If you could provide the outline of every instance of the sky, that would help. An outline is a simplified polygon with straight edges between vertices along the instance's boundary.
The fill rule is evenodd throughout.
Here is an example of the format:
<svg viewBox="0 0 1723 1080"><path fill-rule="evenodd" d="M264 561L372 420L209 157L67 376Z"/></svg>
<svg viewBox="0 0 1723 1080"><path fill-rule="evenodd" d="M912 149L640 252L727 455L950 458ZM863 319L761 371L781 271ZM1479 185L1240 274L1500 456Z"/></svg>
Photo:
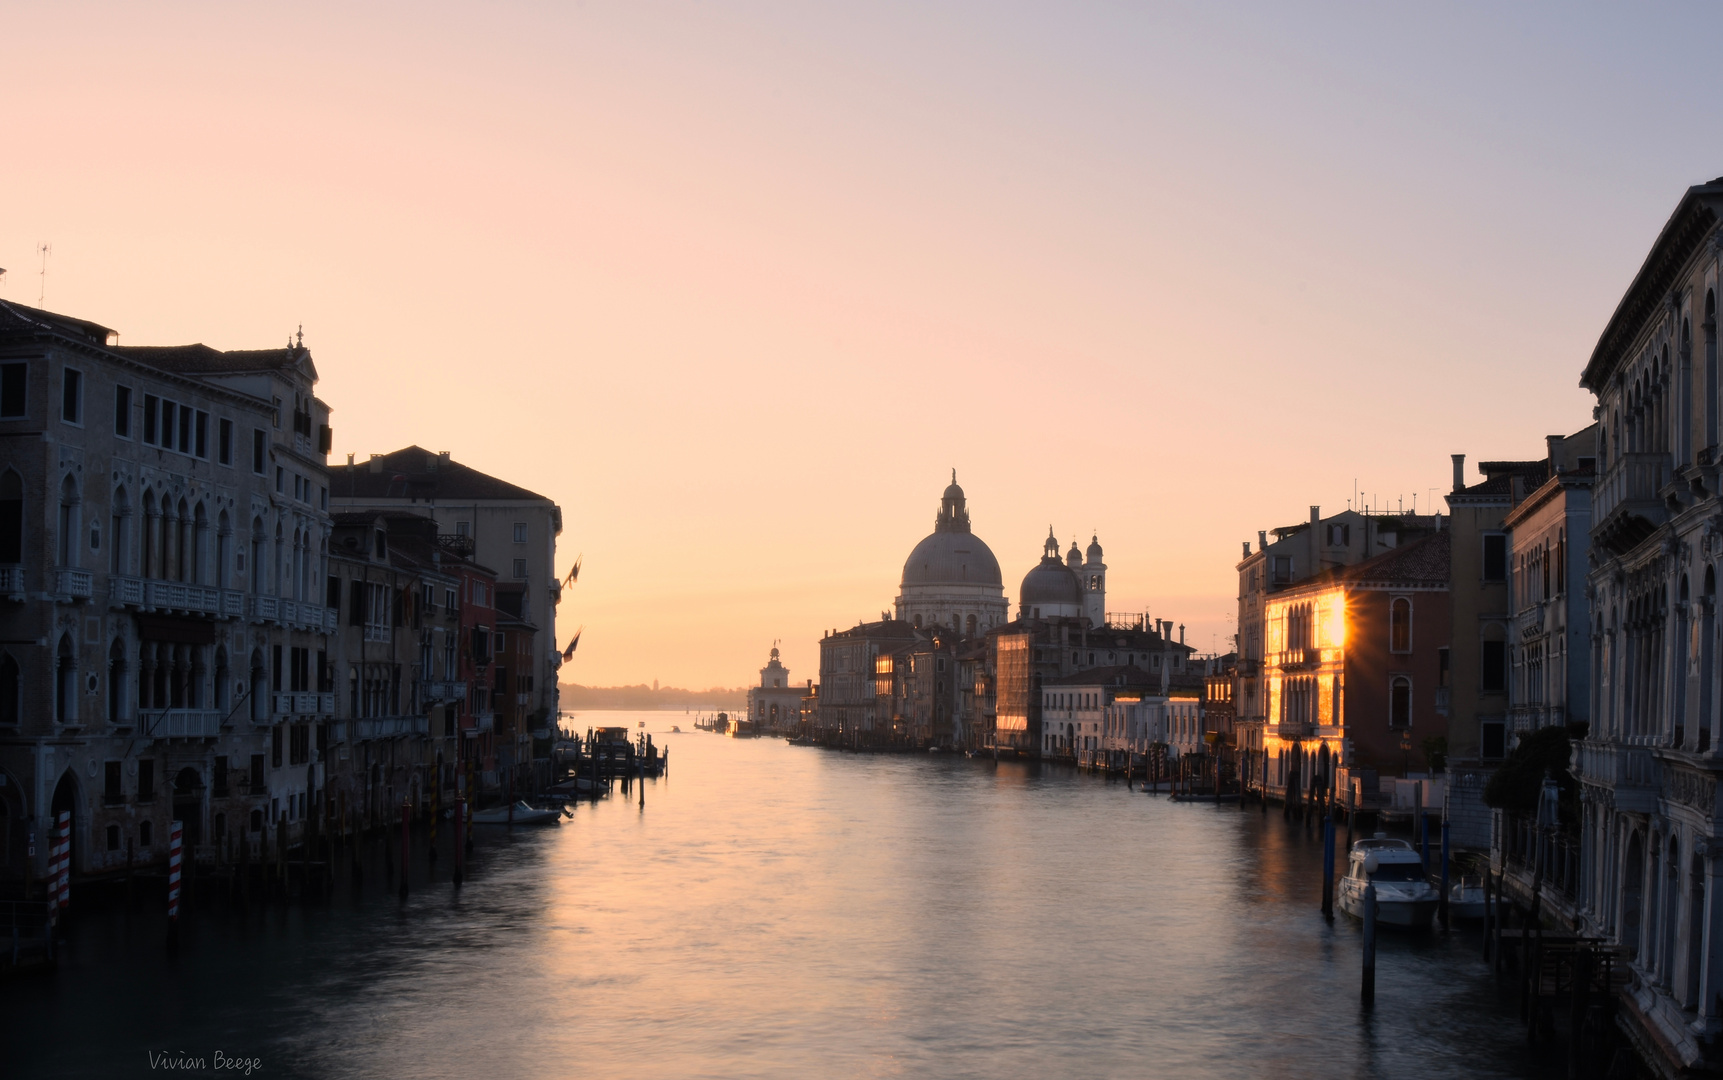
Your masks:
<svg viewBox="0 0 1723 1080"><path fill-rule="evenodd" d="M817 676L819 636L889 609L907 553L926 532L954 467L978 532L1000 559L1011 604L1048 531L1105 545L1110 608L1176 620L1199 649L1230 647L1241 541L1351 500L1426 510L1450 487L1450 458L1542 457L1543 437L1588 425L1592 400L1576 383L1597 336L1685 188L1723 173L1723 120L1713 54L1723 9L1692 6L589 2L456 4L36 4L9 9L0 51L6 118L0 177L0 296L113 326L124 343L272 347L303 327L334 414L334 463L416 443L554 498L564 512L558 564L584 563L557 616L561 636L586 628L564 682L740 686L779 639L794 679Z"/></svg>

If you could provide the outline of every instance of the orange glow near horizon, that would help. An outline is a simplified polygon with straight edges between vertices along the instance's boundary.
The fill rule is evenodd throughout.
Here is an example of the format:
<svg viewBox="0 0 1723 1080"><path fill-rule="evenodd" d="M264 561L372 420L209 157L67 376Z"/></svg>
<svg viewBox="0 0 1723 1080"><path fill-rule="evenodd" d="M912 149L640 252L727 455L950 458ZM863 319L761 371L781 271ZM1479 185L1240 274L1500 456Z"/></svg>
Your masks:
<svg viewBox="0 0 1723 1080"><path fill-rule="evenodd" d="M1062 547L1097 533L1106 553L1109 610L1174 619L1199 651L1227 651L1235 629L1240 541L1348 503L1429 510L1449 487L1449 453L1522 458L1590 420L1576 373L1684 186L1711 176L1709 125L1661 103L1709 93L1703 51L1676 63L1664 38L1627 12L1576 14L1544 48L1549 22L1493 12L1122 9L661 4L97 5L72 2L12 10L1 46L14 160L0 174L0 296L114 326L122 343L275 347L302 324L334 413L334 462L417 444L556 499L565 513L557 569L585 560L557 615L561 640L586 627L565 682L713 687L750 684L776 638L795 682L817 675L819 636L890 609L906 555L926 533L954 466L978 534L998 556L1011 609L1052 522ZM1598 67L1586 35L1655 64Z"/></svg>

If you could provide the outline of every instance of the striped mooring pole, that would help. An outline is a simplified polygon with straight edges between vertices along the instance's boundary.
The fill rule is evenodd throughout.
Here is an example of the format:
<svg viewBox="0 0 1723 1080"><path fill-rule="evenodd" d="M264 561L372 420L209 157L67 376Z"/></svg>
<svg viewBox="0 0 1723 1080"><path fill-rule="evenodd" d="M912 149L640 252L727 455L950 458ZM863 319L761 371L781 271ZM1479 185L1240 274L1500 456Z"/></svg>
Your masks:
<svg viewBox="0 0 1723 1080"><path fill-rule="evenodd" d="M52 905L56 914L69 906L69 880L71 816L69 811L60 811L57 818L55 843L53 847L51 870L53 880Z"/></svg>
<svg viewBox="0 0 1723 1080"><path fill-rule="evenodd" d="M171 926L177 925L180 898L183 851L183 823L175 819L170 826L168 890L168 915Z"/></svg>

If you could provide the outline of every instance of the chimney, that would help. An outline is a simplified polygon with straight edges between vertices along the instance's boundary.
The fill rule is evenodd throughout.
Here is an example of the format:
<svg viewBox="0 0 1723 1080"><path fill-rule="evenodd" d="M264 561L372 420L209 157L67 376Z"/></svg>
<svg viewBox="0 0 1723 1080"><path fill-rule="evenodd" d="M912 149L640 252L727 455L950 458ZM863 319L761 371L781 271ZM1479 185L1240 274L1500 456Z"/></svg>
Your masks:
<svg viewBox="0 0 1723 1080"><path fill-rule="evenodd" d="M1464 474L1465 454L1453 454L1451 456L1453 467L1453 492L1458 493L1464 489Z"/></svg>
<svg viewBox="0 0 1723 1080"><path fill-rule="evenodd" d="M1550 472L1552 476L1561 469L1560 452L1565 439L1559 435L1550 435L1546 437L1547 455L1550 467Z"/></svg>
<svg viewBox="0 0 1723 1080"><path fill-rule="evenodd" d="M1178 633L1179 645L1185 645L1185 624L1179 624Z"/></svg>
<svg viewBox="0 0 1723 1080"><path fill-rule="evenodd" d="M1245 540L1242 544L1244 558L1248 559L1251 553L1250 542Z"/></svg>
<svg viewBox="0 0 1723 1080"><path fill-rule="evenodd" d="M368 463L370 472L375 474L382 472L382 455L378 454L371 454Z"/></svg>
<svg viewBox="0 0 1723 1080"><path fill-rule="evenodd" d="M1524 476L1516 472L1511 475L1510 483L1511 504L1516 505L1525 498Z"/></svg>
<svg viewBox="0 0 1723 1080"><path fill-rule="evenodd" d="M1266 549L1267 545L1266 535L1266 530L1259 530L1258 537L1258 550L1261 551Z"/></svg>

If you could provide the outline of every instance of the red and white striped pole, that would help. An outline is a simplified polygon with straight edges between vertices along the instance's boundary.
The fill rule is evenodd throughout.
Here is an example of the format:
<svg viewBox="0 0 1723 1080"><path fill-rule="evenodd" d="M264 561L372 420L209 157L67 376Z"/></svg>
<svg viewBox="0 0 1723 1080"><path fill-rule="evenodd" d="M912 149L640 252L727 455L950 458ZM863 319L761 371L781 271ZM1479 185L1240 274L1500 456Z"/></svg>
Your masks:
<svg viewBox="0 0 1723 1080"><path fill-rule="evenodd" d="M170 828L168 890L168 916L171 924L177 923L181 886L181 879L183 852L183 823L177 820L172 822Z"/></svg>

